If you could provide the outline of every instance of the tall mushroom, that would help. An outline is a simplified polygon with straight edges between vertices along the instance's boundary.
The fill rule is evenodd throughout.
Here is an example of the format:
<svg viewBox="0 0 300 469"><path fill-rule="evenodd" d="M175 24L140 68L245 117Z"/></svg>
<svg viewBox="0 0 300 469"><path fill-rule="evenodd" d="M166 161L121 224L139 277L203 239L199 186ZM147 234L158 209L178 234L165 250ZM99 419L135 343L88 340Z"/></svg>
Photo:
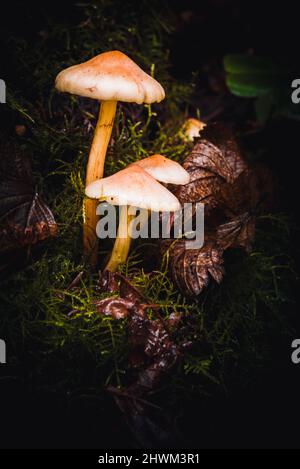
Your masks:
<svg viewBox="0 0 300 469"><path fill-rule="evenodd" d="M126 55L119 51L111 51L100 54L84 63L72 66L60 72L56 79L55 87L60 91L87 97L101 101L101 106L88 161L86 177L86 186L98 179L103 177L106 152L110 139L118 101L149 104L162 101L165 96L164 90L158 82L146 73ZM97 222L96 207L97 201L86 199L84 210L84 254L89 258L91 265L95 265L97 261L97 253L98 243L95 229Z"/></svg>
<svg viewBox="0 0 300 469"><path fill-rule="evenodd" d="M86 189L86 195L91 198L105 200L114 205L122 206L119 224L118 234L116 239L112 254L106 268L111 271L116 271L119 265L125 262L128 256L131 240L128 224L128 206L136 207L158 212L175 212L181 209L179 201L174 195L137 165L130 165L129 167L109 177L91 183Z"/></svg>

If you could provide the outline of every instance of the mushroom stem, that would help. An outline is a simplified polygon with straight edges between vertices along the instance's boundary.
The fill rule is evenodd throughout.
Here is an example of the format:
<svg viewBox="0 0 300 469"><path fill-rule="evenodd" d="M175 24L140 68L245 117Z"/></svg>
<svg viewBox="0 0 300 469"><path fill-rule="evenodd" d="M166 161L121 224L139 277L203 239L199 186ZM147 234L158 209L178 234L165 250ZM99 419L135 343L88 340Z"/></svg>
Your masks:
<svg viewBox="0 0 300 469"><path fill-rule="evenodd" d="M87 168L86 181L86 186L98 179L103 178L105 158L112 131L115 115L116 113L117 101L101 101L99 116L89 156ZM97 200L85 199L84 204L84 231L83 235L84 255L89 261L91 266L95 266L97 262L98 240L96 233L96 228L98 217L96 214Z"/></svg>
<svg viewBox="0 0 300 469"><path fill-rule="evenodd" d="M113 272L117 271L119 265L124 264L128 257L132 240L132 237L130 231L130 223L136 216L128 214L128 206L123 206L121 210L118 232L110 259L105 268L107 270ZM149 215L151 211L146 211L140 223L140 231L148 220Z"/></svg>
<svg viewBox="0 0 300 469"><path fill-rule="evenodd" d="M96 127L88 161L87 170L86 183L87 185L94 181L103 177L106 152L110 139L116 113L117 101L102 101L101 103L98 121Z"/></svg>
<svg viewBox="0 0 300 469"><path fill-rule="evenodd" d="M118 230L117 237L115 241L112 253L110 259L105 268L107 270L114 272L118 270L118 266L126 262L129 252L131 244L131 240L130 231L129 225L134 216L128 214L128 206L123 206L121 210Z"/></svg>

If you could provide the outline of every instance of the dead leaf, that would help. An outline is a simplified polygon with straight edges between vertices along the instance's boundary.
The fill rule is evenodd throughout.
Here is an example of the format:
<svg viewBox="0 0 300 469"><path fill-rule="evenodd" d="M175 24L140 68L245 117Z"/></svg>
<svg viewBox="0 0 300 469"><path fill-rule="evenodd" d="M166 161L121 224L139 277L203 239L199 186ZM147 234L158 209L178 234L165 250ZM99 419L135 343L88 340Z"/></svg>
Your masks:
<svg viewBox="0 0 300 469"><path fill-rule="evenodd" d="M216 198L218 201L218 208L223 211L224 216L228 218L239 216L247 211L250 213L255 214L270 210L272 208L274 196L274 187L272 175L267 169L261 166L255 166L247 168L232 184L225 184L216 192Z"/></svg>
<svg viewBox="0 0 300 469"><path fill-rule="evenodd" d="M227 165L230 169L230 178L226 177L227 182L233 182L242 172L246 170L248 166L242 152L239 144L234 134L234 131L232 127L219 122L215 122L207 126L202 134L203 137L217 148L221 153Z"/></svg>
<svg viewBox="0 0 300 469"><path fill-rule="evenodd" d="M248 212L238 216L232 220L224 224L220 225L217 229L217 238L218 246L224 251L229 248L238 247L243 247L247 252L251 252L252 247L255 237L255 217Z"/></svg>
<svg viewBox="0 0 300 469"><path fill-rule="evenodd" d="M106 271L100 272L99 285L99 287L101 291L111 293L119 290L119 283L115 273L110 272L109 270L104 270Z"/></svg>
<svg viewBox="0 0 300 469"><path fill-rule="evenodd" d="M213 124L207 126L201 137L186 160L184 166L191 176L191 183L176 189L175 193L182 204L200 202L205 204L205 245L200 249L186 249L185 239L177 240L161 240L161 247L163 255L168 249L170 256L170 270L175 283L182 293L188 296L198 296L208 285L211 279L220 284L224 276L223 255L224 251L230 248L242 247L250 253L255 236L256 215L271 207L273 198L273 184L271 174L263 167L250 167L243 158L237 142L230 129L220 124Z"/></svg>
<svg viewBox="0 0 300 469"><path fill-rule="evenodd" d="M165 320L160 316L157 305L152 305L142 293L132 284L128 278L118 273L108 274L103 276L110 279L109 283L106 282L106 289L112 281L114 286L118 283L118 292L119 296L100 300L95 302L96 310L101 314L111 316L118 320L127 318L128 336L131 349L131 364L134 366L143 366L147 367L139 374L137 381L127 388L126 393L130 391L133 396L141 396L153 389L161 379L163 375L173 367L179 358L180 352L179 347L174 344L171 336L178 326L181 319L179 314L171 315L169 320ZM155 311L156 319L149 318L149 310Z"/></svg>
<svg viewBox="0 0 300 469"><path fill-rule="evenodd" d="M211 209L219 204L215 196L224 183L233 183L236 178L246 169L247 165L242 155L237 142L232 133L228 128L221 124L216 123L208 126L204 131L201 138L194 146L190 154L186 159L183 166L189 173L191 177L191 181L189 184L176 188L175 194L181 203L204 203L206 208L206 214Z"/></svg>
<svg viewBox="0 0 300 469"><path fill-rule="evenodd" d="M181 315L177 313L171 314L168 320L161 318L157 305L153 305L147 299L132 283L127 277L118 273L108 273L104 272L100 280L100 287L103 293L112 290L119 296L101 300L95 303L98 313L111 316L118 320L127 319L128 341L131 349L129 358L132 369L139 370L136 379L126 387L121 389L110 386L106 389L112 396L124 416L128 426L140 444L149 447L150 442L163 441L166 445L173 439L175 428L171 430L172 438L170 440L170 427L171 423L158 407L148 400L153 392L159 387L179 361L181 356L181 346L174 343L173 334L177 329L181 319ZM157 316L154 320L150 315L150 310ZM182 349L187 345L183 342Z"/></svg>
<svg viewBox="0 0 300 469"><path fill-rule="evenodd" d="M225 272L223 265L223 248L216 243L216 237L208 235L204 245L201 249L186 249L185 244L185 240L180 240L171 245L170 241L166 241L162 242L162 251L164 252L170 247L170 259L169 263L172 276L177 286L181 292L188 296L198 296L208 285L211 279L215 280L217 283L221 283Z"/></svg>
<svg viewBox="0 0 300 469"><path fill-rule="evenodd" d="M1 150L0 167L0 249L4 250L16 247L32 245L44 240L49 237L57 235L57 226L52 213L35 190L30 165L28 159L15 147L2 146Z"/></svg>
<svg viewBox="0 0 300 469"><path fill-rule="evenodd" d="M132 312L135 305L134 303L128 300L121 298L109 298L98 301L95 301L94 304L96 308L97 312L106 316L110 316L116 319L124 319Z"/></svg>

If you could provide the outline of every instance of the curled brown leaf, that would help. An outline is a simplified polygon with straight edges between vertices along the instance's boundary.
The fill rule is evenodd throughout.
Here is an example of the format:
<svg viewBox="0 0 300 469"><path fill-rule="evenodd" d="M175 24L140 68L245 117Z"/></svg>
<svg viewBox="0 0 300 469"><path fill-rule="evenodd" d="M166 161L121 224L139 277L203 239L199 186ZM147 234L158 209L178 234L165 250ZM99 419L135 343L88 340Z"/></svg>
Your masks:
<svg viewBox="0 0 300 469"><path fill-rule="evenodd" d="M164 253L169 247L170 251L170 268L173 279L181 292L188 296L198 296L208 285L211 279L215 280L217 283L221 283L225 272L223 265L223 249L218 244L214 238L209 236L206 240L204 246L199 249L186 249L185 240L180 240L173 245L169 242L162 242L162 249Z"/></svg>

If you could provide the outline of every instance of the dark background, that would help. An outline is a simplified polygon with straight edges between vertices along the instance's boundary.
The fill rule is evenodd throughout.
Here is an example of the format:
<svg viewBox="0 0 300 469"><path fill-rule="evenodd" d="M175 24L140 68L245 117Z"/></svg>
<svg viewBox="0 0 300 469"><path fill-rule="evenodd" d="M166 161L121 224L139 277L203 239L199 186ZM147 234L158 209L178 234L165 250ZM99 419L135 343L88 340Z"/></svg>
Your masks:
<svg viewBox="0 0 300 469"><path fill-rule="evenodd" d="M227 0L195 1L182 0L169 2L170 7L178 17L177 29L170 39L171 56L173 65L172 73L176 79L186 80L192 72L218 63L226 53L244 52L251 50L293 67L296 73L300 69L299 48L299 36L300 20L294 2L257 2ZM177 445L190 448L209 447L300 447L299 422L300 366L291 365L290 354L290 343L286 343L278 353L273 367L263 371L261 379L246 391L234 393L229 399L217 395L208 410L199 402L186 403L183 419L189 431ZM98 402L81 399L76 404L76 411L72 413L72 407L66 396L35 389L34 385L28 386L21 370L10 369L8 365L0 371L0 447L114 447L133 447L134 443L116 408L112 405L109 397L100 406L108 411L99 410ZM267 128L263 136L269 143L272 168L280 177L280 182L283 189L282 207L291 214L298 225L299 178L298 171L300 127L299 122L277 123ZM38 31L42 30L46 15L72 23L77 23L77 9L68 1L21 2L10 0L4 7L1 3L0 37L17 34L33 40ZM8 82L15 82L19 79L14 74L14 59L9 50L1 50L0 76ZM12 376L21 375L21 381L7 378L11 371ZM297 323L298 330L300 335L300 324ZM7 377L1 381L1 374ZM99 446L99 434L102 440Z"/></svg>

